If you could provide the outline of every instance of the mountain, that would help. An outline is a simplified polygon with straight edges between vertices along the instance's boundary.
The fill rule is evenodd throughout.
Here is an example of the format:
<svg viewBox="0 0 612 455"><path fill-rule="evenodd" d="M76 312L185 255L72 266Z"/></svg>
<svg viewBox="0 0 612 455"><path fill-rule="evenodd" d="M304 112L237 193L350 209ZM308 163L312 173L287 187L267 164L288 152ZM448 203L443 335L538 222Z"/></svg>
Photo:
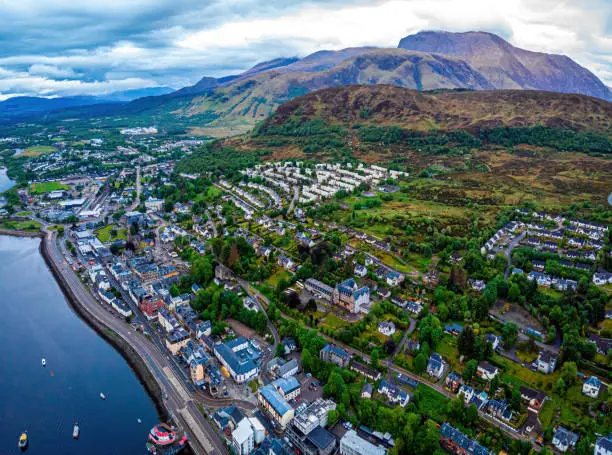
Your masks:
<svg viewBox="0 0 612 455"><path fill-rule="evenodd" d="M276 111L260 128L264 132L289 124L300 125L312 120L320 120L326 125L342 125L349 127L359 124L368 124L380 126L396 126L412 131L441 133L463 130L477 134L482 131L503 127L515 128L541 126L553 129L569 129L577 131L590 131L612 138L612 103L583 95L520 90L450 91L424 92L389 85L375 86L345 86L317 91L292 100L280 106Z"/></svg>
<svg viewBox="0 0 612 455"><path fill-rule="evenodd" d="M491 33L481 32L454 33L438 31L424 31L401 39L397 47L414 51L427 52L450 56L464 60L480 73L497 89L527 89L584 94L612 101L612 92L595 75L566 56L529 51L515 47L498 36Z"/></svg>
<svg viewBox="0 0 612 455"><path fill-rule="evenodd" d="M15 121L48 114L54 112L66 110L72 110L73 108L106 104L114 104L119 105L146 96L159 96L173 92L173 89L166 87L154 87L150 88L138 89L115 92L102 96L79 96L50 98L36 97L14 97L0 102L0 121Z"/></svg>

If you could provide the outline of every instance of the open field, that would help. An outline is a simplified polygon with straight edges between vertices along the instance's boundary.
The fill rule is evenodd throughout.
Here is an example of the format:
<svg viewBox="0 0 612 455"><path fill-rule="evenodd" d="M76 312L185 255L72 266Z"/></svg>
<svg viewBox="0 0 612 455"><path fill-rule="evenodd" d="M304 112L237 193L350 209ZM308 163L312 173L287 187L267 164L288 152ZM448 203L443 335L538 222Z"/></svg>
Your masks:
<svg viewBox="0 0 612 455"><path fill-rule="evenodd" d="M46 154L52 153L56 151L55 147L49 146L33 146L25 149L20 155L24 157L37 157Z"/></svg>
<svg viewBox="0 0 612 455"><path fill-rule="evenodd" d="M99 240L104 243L111 241L122 240L127 240L127 229L119 229L114 225L109 225L95 231L95 233ZM113 230L117 233L113 236Z"/></svg>
<svg viewBox="0 0 612 455"><path fill-rule="evenodd" d="M31 185L30 192L33 194L43 194L59 190L69 190L70 187L61 183L62 182L53 181L50 182L35 183Z"/></svg>
<svg viewBox="0 0 612 455"><path fill-rule="evenodd" d="M31 231L35 232L39 231L42 225L35 221L12 221L6 220L8 221L3 221L0 225L1 228L13 230L20 230Z"/></svg>

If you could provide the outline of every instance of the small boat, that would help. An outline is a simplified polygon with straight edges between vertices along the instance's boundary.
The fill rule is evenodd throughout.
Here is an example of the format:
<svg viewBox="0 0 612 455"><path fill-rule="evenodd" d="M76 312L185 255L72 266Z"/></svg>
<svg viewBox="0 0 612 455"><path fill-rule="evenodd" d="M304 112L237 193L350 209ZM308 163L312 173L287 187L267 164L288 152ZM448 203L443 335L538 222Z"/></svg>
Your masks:
<svg viewBox="0 0 612 455"><path fill-rule="evenodd" d="M28 444L28 441L26 432L23 432L19 438L18 447L23 451L27 448Z"/></svg>
<svg viewBox="0 0 612 455"><path fill-rule="evenodd" d="M74 439L78 439L79 438L80 430L79 425L78 427L78 422L75 422L75 424L73 430L73 437Z"/></svg>
<svg viewBox="0 0 612 455"><path fill-rule="evenodd" d="M44 358L42 358L41 363L41 364L44 368L46 365L46 359Z"/></svg>
<svg viewBox="0 0 612 455"><path fill-rule="evenodd" d="M100 398L103 400L107 399L106 398L104 394L102 393L100 393Z"/></svg>
<svg viewBox="0 0 612 455"><path fill-rule="evenodd" d="M139 418L138 417L137 421L140 425L142 422L143 421Z"/></svg>

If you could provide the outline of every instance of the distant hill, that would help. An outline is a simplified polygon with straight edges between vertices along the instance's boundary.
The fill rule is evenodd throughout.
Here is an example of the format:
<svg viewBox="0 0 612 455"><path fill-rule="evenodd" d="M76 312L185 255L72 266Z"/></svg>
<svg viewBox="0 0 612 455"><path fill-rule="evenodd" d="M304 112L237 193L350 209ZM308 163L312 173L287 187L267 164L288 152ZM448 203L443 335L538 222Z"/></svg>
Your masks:
<svg viewBox="0 0 612 455"><path fill-rule="evenodd" d="M263 134L270 128L286 125L289 121L297 124L317 119L328 125L338 124L346 126L357 124L387 126L391 125L420 132L448 132L463 130L477 134L481 131L502 127L514 128L540 126L556 129L569 129L577 131L592 131L612 138L612 103L591 97L581 95L519 90L449 91L422 92L389 85L379 86L346 86L321 90L292 100L282 105L261 127Z"/></svg>
<svg viewBox="0 0 612 455"><path fill-rule="evenodd" d="M482 32L453 33L438 31L425 31L403 38L399 43L399 48L415 51L435 53L464 60L485 77L495 89L527 89L584 94L612 101L612 92L595 75L566 56L529 51L515 47L495 34Z"/></svg>

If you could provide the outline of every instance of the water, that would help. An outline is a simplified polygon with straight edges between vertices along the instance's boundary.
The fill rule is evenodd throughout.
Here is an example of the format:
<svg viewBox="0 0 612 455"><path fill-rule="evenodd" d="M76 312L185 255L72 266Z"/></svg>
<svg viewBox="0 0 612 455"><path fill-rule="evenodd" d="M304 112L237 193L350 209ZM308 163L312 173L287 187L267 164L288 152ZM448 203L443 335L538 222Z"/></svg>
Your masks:
<svg viewBox="0 0 612 455"><path fill-rule="evenodd" d="M121 356L70 309L59 287L38 251L39 239L0 237L0 455L18 453L17 441L22 431L27 430L30 443L27 454L63 455L102 454L140 455L146 452L144 447L148 430L158 421L156 409L135 375ZM72 431L75 420L79 423L81 433L79 440L73 440ZM46 357L47 367L41 367L41 357ZM103 402L99 396L102 391L107 397ZM137 423L137 418L142 418L142 424Z"/></svg>
<svg viewBox="0 0 612 455"><path fill-rule="evenodd" d="M11 179L8 177L6 168L0 167L0 193L2 193L6 191L15 185L15 181Z"/></svg>

